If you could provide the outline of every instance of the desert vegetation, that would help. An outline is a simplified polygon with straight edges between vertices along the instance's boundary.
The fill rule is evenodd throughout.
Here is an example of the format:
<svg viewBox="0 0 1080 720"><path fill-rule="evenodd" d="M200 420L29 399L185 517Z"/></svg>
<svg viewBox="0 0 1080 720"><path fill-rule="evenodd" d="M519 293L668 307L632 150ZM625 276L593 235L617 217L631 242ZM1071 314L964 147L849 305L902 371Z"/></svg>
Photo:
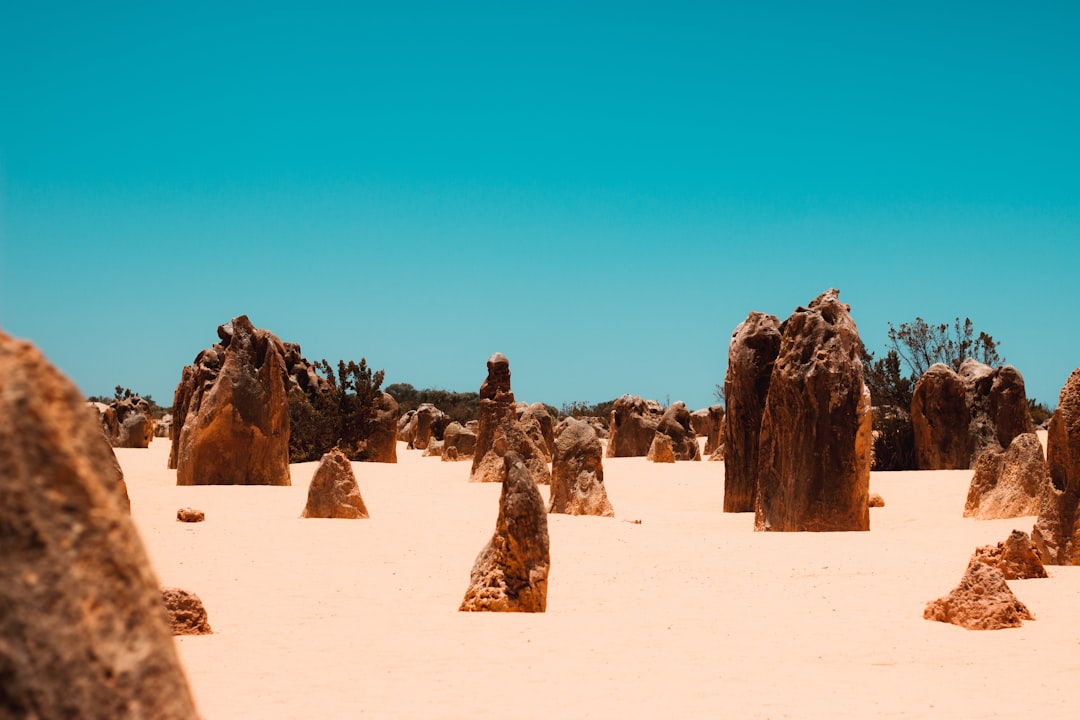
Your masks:
<svg viewBox="0 0 1080 720"><path fill-rule="evenodd" d="M307 391L294 392L289 398L290 430L289 455L291 463L316 460L336 446L351 460L364 460L366 441L370 435L378 412L384 371L372 371L363 357L359 362L339 360L336 372L325 359L314 364L316 371L327 383L310 386Z"/></svg>

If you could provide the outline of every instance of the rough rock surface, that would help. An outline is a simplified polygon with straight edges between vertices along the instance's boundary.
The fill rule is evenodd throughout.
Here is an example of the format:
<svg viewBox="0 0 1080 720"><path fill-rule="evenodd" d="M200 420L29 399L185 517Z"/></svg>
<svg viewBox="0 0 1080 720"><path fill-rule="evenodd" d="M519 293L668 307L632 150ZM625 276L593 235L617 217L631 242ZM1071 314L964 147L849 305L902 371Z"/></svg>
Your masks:
<svg viewBox="0 0 1080 720"><path fill-rule="evenodd" d="M212 630L208 621L207 612L200 598L193 593L179 588L166 587L161 589L161 593L173 635L196 635L211 634Z"/></svg>
<svg viewBox="0 0 1080 720"><path fill-rule="evenodd" d="M158 584L127 510L127 498L110 447L93 412L88 409L80 392L31 345L0 333L0 579L0 716L14 718L87 718L91 720L121 718L193 718L197 716L162 606Z"/></svg>
<svg viewBox="0 0 1080 720"><path fill-rule="evenodd" d="M434 436L437 424L445 417L444 413L431 403L423 403L417 407L412 422L412 432L409 444L410 449L426 449Z"/></svg>
<svg viewBox="0 0 1080 720"><path fill-rule="evenodd" d="M692 427L690 413L683 402L677 401L669 406L664 412L657 426L656 433L666 435L671 439L672 449L676 461L684 461L701 460L700 450L695 433Z"/></svg>
<svg viewBox="0 0 1080 720"><path fill-rule="evenodd" d="M350 461L338 448L334 448L322 457L309 486L307 502L302 514L303 518L332 518L351 519L368 518L369 514L362 498Z"/></svg>
<svg viewBox="0 0 1080 720"><path fill-rule="evenodd" d="M543 499L527 467L515 453L509 451L504 458L505 463L497 522L494 535L478 556L471 571L470 582L459 611L544 612L546 608L547 581L550 561L547 515Z"/></svg>
<svg viewBox="0 0 1080 720"><path fill-rule="evenodd" d="M372 462L397 463L397 427L398 403L389 393L383 392L381 398L369 436L366 440L362 454L365 461Z"/></svg>
<svg viewBox="0 0 1080 720"><path fill-rule="evenodd" d="M883 498L880 494L876 493L870 493L868 497L868 503L869 507L876 508L885 507L885 502Z"/></svg>
<svg viewBox="0 0 1080 720"><path fill-rule="evenodd" d="M177 514L177 521L181 522L192 523L202 522L205 521L205 514L203 511L188 507L178 509Z"/></svg>
<svg viewBox="0 0 1080 720"><path fill-rule="evenodd" d="M918 381L914 389L911 412L917 468L921 470L960 469L969 468L973 449L972 440L968 432L971 418L967 403L967 393L964 381L955 371L943 364L938 363L931 366Z"/></svg>
<svg viewBox="0 0 1080 720"><path fill-rule="evenodd" d="M1014 529L1007 539L992 546L984 546L976 549L968 564L983 563L998 569L1006 580L1044 578L1049 577L1028 533Z"/></svg>
<svg viewBox="0 0 1080 720"><path fill-rule="evenodd" d="M832 289L816 297L807 308L797 308L784 324L782 344L773 371L760 432L759 479L754 528L758 530L789 531L820 531L869 530L868 492L872 442L870 395L863 382L860 339L848 306L839 302L837 290Z"/></svg>
<svg viewBox="0 0 1080 720"><path fill-rule="evenodd" d="M615 516L603 483L602 446L594 428L588 422L572 417L568 417L561 421L555 430L555 452L553 461L550 494L549 512L576 515Z"/></svg>
<svg viewBox="0 0 1080 720"><path fill-rule="evenodd" d="M509 360L501 353L494 353L487 361L488 374L479 391L479 420L476 445L470 476L470 482L503 482L507 466L504 460L508 452L514 453L528 468L535 482L547 485L550 481L549 457L538 428L530 435L530 427L537 424L533 420L518 422L517 409L510 383Z"/></svg>
<svg viewBox="0 0 1080 720"><path fill-rule="evenodd" d="M410 410L400 416L397 422L397 436L398 440L405 442L411 446L412 438L415 431L415 410Z"/></svg>
<svg viewBox="0 0 1080 720"><path fill-rule="evenodd" d="M1045 564L1080 565L1080 367L1072 372L1059 396L1059 404L1050 421L1047 440L1047 463L1051 481L1040 499L1038 518L1031 536Z"/></svg>
<svg viewBox="0 0 1080 720"><path fill-rule="evenodd" d="M477 437L475 431L454 421L447 426L444 432L444 447L442 457L442 461L454 461L472 458L475 452Z"/></svg>
<svg viewBox="0 0 1080 720"><path fill-rule="evenodd" d="M1037 514L1041 495L1050 481L1041 443L1037 435L1032 432L1017 435L1003 452L995 447L987 449L977 460L974 475L970 485L964 510L964 516L979 519L993 519L1010 518Z"/></svg>
<svg viewBox="0 0 1080 720"><path fill-rule="evenodd" d="M646 458L649 462L666 463L676 463L676 458L673 442L670 436L662 433L656 433L647 453Z"/></svg>
<svg viewBox="0 0 1080 720"><path fill-rule="evenodd" d="M549 458L553 456L554 450L554 422L550 414L543 403L537 402L523 408L519 415L519 421L524 422L531 420L537 424Z"/></svg>
<svg viewBox="0 0 1080 720"><path fill-rule="evenodd" d="M167 438L171 436L171 429L173 418L172 414L166 414L154 423L154 436L157 437Z"/></svg>
<svg viewBox="0 0 1080 720"><path fill-rule="evenodd" d="M723 511L728 512L752 512L755 508L758 480L758 459L760 428L773 369L782 341L781 322L776 316L752 311L747 318L734 329L729 345L728 366L724 383L724 391L727 408L723 424L725 473Z"/></svg>
<svg viewBox="0 0 1080 720"><path fill-rule="evenodd" d="M924 610L924 619L955 624L970 630L990 630L1021 626L1023 620L1035 619L1028 610L1015 596L1009 588L1002 573L997 569L978 561L969 565L959 584L949 595L929 603Z"/></svg>
<svg viewBox="0 0 1080 720"><path fill-rule="evenodd" d="M971 422L968 430L972 440L973 453L968 467L973 467L980 455L987 450L1007 448L1017 435L1036 431L1030 417L1023 377L1014 367L1007 365L995 369L969 358L960 365L959 375L964 379Z"/></svg>
<svg viewBox="0 0 1080 720"><path fill-rule="evenodd" d="M704 453L710 456L724 446L724 417L725 413L722 405L716 404L706 409L709 420Z"/></svg>
<svg viewBox="0 0 1080 720"><path fill-rule="evenodd" d="M663 411L655 401L644 401L641 397L625 394L615 401L609 424L609 439L606 451L607 457L638 457L647 455Z"/></svg>
<svg viewBox="0 0 1080 720"><path fill-rule="evenodd" d="M116 425L114 432L110 434L109 439L113 447L126 448L147 448L154 437L154 423L149 403L141 397L132 397L116 400L109 405L115 413Z"/></svg>
<svg viewBox="0 0 1080 720"><path fill-rule="evenodd" d="M223 350L220 354L220 369L211 382L195 385L189 397L181 398L181 387L176 396L186 407L186 416L174 447L176 451L177 485L290 485L288 448L290 421L284 381L285 372L283 343L269 331L254 328L248 318L242 315L219 329ZM205 351L197 359L192 373L197 381L201 372L198 368Z"/></svg>

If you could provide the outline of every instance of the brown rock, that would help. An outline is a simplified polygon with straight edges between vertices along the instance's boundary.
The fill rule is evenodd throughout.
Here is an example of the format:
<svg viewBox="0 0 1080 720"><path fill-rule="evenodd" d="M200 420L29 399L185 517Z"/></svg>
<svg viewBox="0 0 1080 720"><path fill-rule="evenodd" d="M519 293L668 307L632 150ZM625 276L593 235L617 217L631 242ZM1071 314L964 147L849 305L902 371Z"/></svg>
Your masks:
<svg viewBox="0 0 1080 720"><path fill-rule="evenodd" d="M995 369L969 358L961 364L959 373L965 382L971 421L969 429L973 444L973 453L969 467L973 467L979 456L988 449L1000 450L1007 447L1018 434L1034 433L1035 429L1030 417L1023 378L1015 368L1008 365Z"/></svg>
<svg viewBox="0 0 1080 720"><path fill-rule="evenodd" d="M546 608L547 579L550 563L549 540L544 502L527 467L515 453L507 452L504 458L505 468L498 516L494 535L478 556L471 571L470 583L459 611L528 612L544 612Z"/></svg>
<svg viewBox="0 0 1080 720"><path fill-rule="evenodd" d="M754 510L758 483L758 457L760 430L772 373L782 340L780 320L775 316L752 311L745 321L735 328L729 345L728 366L724 383L724 392L727 408L723 423L725 473L723 511L728 512L749 512Z"/></svg>
<svg viewBox="0 0 1080 720"><path fill-rule="evenodd" d="M166 587L161 589L161 594L169 620L173 635L198 635L211 634L212 630L209 624L206 610L200 598L193 593L179 588Z"/></svg>
<svg viewBox="0 0 1080 720"><path fill-rule="evenodd" d="M724 445L724 409L722 405L716 404L706 409L708 420L708 429L704 451L705 455L711 455Z"/></svg>
<svg viewBox="0 0 1080 720"><path fill-rule="evenodd" d="M700 408L690 413L691 426L695 434L700 437L707 437L712 428L712 419L707 408Z"/></svg>
<svg viewBox="0 0 1080 720"><path fill-rule="evenodd" d="M792 531L816 531L869 530L868 490L872 439L870 396L863 382L860 339L848 306L841 303L834 288L813 299L808 308L798 308L784 324L782 345L774 366L760 432L759 479L755 519L755 530Z"/></svg>
<svg viewBox="0 0 1080 720"><path fill-rule="evenodd" d="M365 442L361 455L364 460L370 462L396 463L398 402L388 393L383 392L369 435Z"/></svg>
<svg viewBox="0 0 1080 720"><path fill-rule="evenodd" d="M181 387L177 391L177 398L185 401L187 412L177 443L177 485L290 485L288 448L290 421L284 383L284 347L280 340L267 330L256 330L246 316L239 316L229 325L218 328L224 346L220 370L211 382L196 386L187 398L181 398ZM192 375L197 381L203 371L196 368Z"/></svg>
<svg viewBox="0 0 1080 720"><path fill-rule="evenodd" d="M549 512L576 515L589 515L613 517L614 513L603 483L602 446L593 427L588 422L568 416L560 422L555 431L555 454L553 460Z"/></svg>
<svg viewBox="0 0 1080 720"><path fill-rule="evenodd" d="M1047 443L1047 464L1051 481L1040 499L1038 518L1031 536L1045 563L1059 565L1080 565L1080 367L1072 372L1059 396L1059 404L1050 421Z"/></svg>
<svg viewBox="0 0 1080 720"><path fill-rule="evenodd" d="M959 584L949 595L929 603L924 610L924 619L955 624L970 630L989 630L1022 626L1022 620L1034 620L1028 609L1015 596L1009 588L1002 573L997 569L982 563L972 563L967 569Z"/></svg>
<svg viewBox="0 0 1080 720"><path fill-rule="evenodd" d="M615 401L609 425L609 439L606 451L607 457L638 457L647 455L658 425L663 414L662 408L653 401L645 401L639 396L632 396L626 394Z"/></svg>
<svg viewBox="0 0 1080 720"><path fill-rule="evenodd" d="M709 456L707 459L709 461L725 461L725 444L720 444Z"/></svg>
<svg viewBox="0 0 1080 720"><path fill-rule="evenodd" d="M160 419L154 422L154 436L157 437L166 438L170 437L173 416L170 414L166 414Z"/></svg>
<svg viewBox="0 0 1080 720"><path fill-rule="evenodd" d="M667 435L671 440L672 451L676 461L684 461L701 460L700 449L691 424L690 413L683 402L679 401L670 405L664 412L657 426L656 433Z"/></svg>
<svg viewBox="0 0 1080 720"><path fill-rule="evenodd" d="M1034 515L1038 514L1039 498L1050 481L1043 455L1042 445L1035 432L1018 434L1003 452L995 447L987 449L977 460L974 475L970 485L964 510L964 517L973 517L977 519L995 519Z"/></svg>
<svg viewBox="0 0 1080 720"><path fill-rule="evenodd" d="M203 522L205 519L205 513L202 511L188 507L178 509L177 514L177 520L181 522L192 523Z"/></svg>
<svg viewBox="0 0 1080 720"><path fill-rule="evenodd" d="M914 390L911 411L917 468L921 470L960 469L969 468L973 451L973 443L968 431L971 419L967 401L967 393L964 381L955 371L943 364L938 363L931 366L917 382Z"/></svg>
<svg viewBox="0 0 1080 720"><path fill-rule="evenodd" d="M427 457L431 456L440 457L444 454L444 441L433 438L429 442L427 448L423 451L422 456Z"/></svg>
<svg viewBox="0 0 1080 720"><path fill-rule="evenodd" d="M868 503L869 507L874 508L885 507L885 502L883 498L880 494L876 493L870 493L868 497Z"/></svg>
<svg viewBox="0 0 1080 720"><path fill-rule="evenodd" d="M533 430L530 426L536 425L535 421L518 422L514 396L510 386L509 362L505 355L496 352L487 361L488 374L480 389L480 414L476 446L470 476L470 482L503 482L506 469L504 458L508 452L513 452L528 468L535 482L545 484L550 483L549 456L538 429Z"/></svg>
<svg viewBox="0 0 1080 720"><path fill-rule="evenodd" d="M475 452L477 437L475 431L466 427L455 421L450 423L444 431L444 450L442 456L442 461L453 461L472 458Z"/></svg>
<svg viewBox="0 0 1080 720"><path fill-rule="evenodd" d="M424 403L418 406L413 417L413 427L409 447L413 449L426 449L433 437L436 426L446 415L431 403Z"/></svg>
<svg viewBox="0 0 1080 720"><path fill-rule="evenodd" d="M1006 580L1041 578L1049 577L1028 534L1014 529L1005 542L999 542L994 546L984 546L976 549L968 565L982 563L998 569Z"/></svg>
<svg viewBox="0 0 1080 720"><path fill-rule="evenodd" d="M676 459L673 442L670 436L662 433L656 433L646 456L647 461L662 463L675 463Z"/></svg>
<svg viewBox="0 0 1080 720"><path fill-rule="evenodd" d="M398 419L397 424L397 439L407 443L410 448L415 431L415 410L409 410Z"/></svg>
<svg viewBox="0 0 1080 720"><path fill-rule="evenodd" d="M195 718L196 712L162 609L158 584L127 510L127 499L115 468L115 458L97 420L74 385L44 359L32 344L14 340L0 331L0 590L0 716L14 718Z"/></svg>
<svg viewBox="0 0 1080 720"><path fill-rule="evenodd" d="M539 431L540 437L543 441L543 446L547 453L549 460L554 454L554 422L544 403L536 402L523 408L519 416L519 422L535 421Z"/></svg>
<svg viewBox="0 0 1080 720"><path fill-rule="evenodd" d="M309 486L307 502L302 514L303 518L325 518L358 519L368 518L369 514L362 498L350 461L337 447L323 456Z"/></svg>
<svg viewBox="0 0 1080 720"><path fill-rule="evenodd" d="M479 421L475 453L471 473L471 481L477 481L478 470L491 450L495 441L496 429L507 419L516 420L515 400L510 385L510 375L509 362L504 354L496 352L487 361L487 376L481 386L479 393ZM499 475L500 471L496 471L494 475Z"/></svg>

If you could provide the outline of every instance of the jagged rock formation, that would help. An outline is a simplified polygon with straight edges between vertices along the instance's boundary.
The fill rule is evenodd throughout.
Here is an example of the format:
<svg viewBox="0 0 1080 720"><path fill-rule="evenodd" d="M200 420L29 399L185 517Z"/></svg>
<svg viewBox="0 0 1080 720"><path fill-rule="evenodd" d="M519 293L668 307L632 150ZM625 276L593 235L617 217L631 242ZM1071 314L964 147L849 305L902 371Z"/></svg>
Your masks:
<svg viewBox="0 0 1080 720"><path fill-rule="evenodd" d="M444 443L443 452L441 457L443 461L455 461L472 458L475 452L477 437L476 430L468 426L463 426L454 420L446 428L444 432Z"/></svg>
<svg viewBox="0 0 1080 720"><path fill-rule="evenodd" d="M172 414L166 414L154 423L154 437L158 437L167 438L171 436L171 428L173 420Z"/></svg>
<svg viewBox="0 0 1080 720"><path fill-rule="evenodd" d="M535 422L543 442L543 446L550 459L554 452L554 421L543 403L537 402L530 405L518 404L518 422Z"/></svg>
<svg viewBox="0 0 1080 720"><path fill-rule="evenodd" d="M1033 432L1018 434L1004 451L994 447L989 448L977 458L974 475L970 485L964 510L964 517L973 517L977 519L999 519L1038 514L1039 499L1050 479L1044 458L1042 445L1037 435Z"/></svg>
<svg viewBox="0 0 1080 720"><path fill-rule="evenodd" d="M161 589L161 593L173 635L198 635L211 634L212 630L208 621L207 612L200 598L193 593L179 588L166 587Z"/></svg>
<svg viewBox="0 0 1080 720"><path fill-rule="evenodd" d="M869 530L868 492L872 438L870 396L863 382L860 339L848 305L841 303L834 288L816 297L807 308L798 308L784 323L780 350L773 369L760 432L755 530L814 531Z"/></svg>
<svg viewBox="0 0 1080 720"><path fill-rule="evenodd" d="M677 401L669 406L664 412L656 428L656 434L662 434L668 436L671 440L672 451L676 461L686 461L701 460L700 449L691 422L690 413L683 402Z"/></svg>
<svg viewBox="0 0 1080 720"><path fill-rule="evenodd" d="M516 404L510 385L509 360L501 353L494 353L487 361L488 374L479 391L479 421L476 446L470 476L470 482L503 482L506 466L504 459L508 452L513 452L528 468L535 482L546 484L550 482L549 457L538 427L530 436L530 426L538 424L532 420L520 423L517 419Z"/></svg>
<svg viewBox="0 0 1080 720"><path fill-rule="evenodd" d="M398 402L388 393L383 392L368 436L364 442L363 454L365 460L371 462L396 463Z"/></svg>
<svg viewBox="0 0 1080 720"><path fill-rule="evenodd" d="M309 486L307 502L302 514L303 518L330 518L353 519L368 518L369 514L361 495L350 461L337 447L323 456Z"/></svg>
<svg viewBox="0 0 1080 720"><path fill-rule="evenodd" d="M980 562L970 564L959 584L949 595L929 603L924 610L924 619L955 624L970 630L989 630L1021 626L1023 620L1034 620L1032 613L1012 594L1000 570Z"/></svg>
<svg viewBox="0 0 1080 720"><path fill-rule="evenodd" d="M178 485L290 485L288 440L290 423L285 386L284 346L278 338L268 331L254 328L249 319L242 315L218 329L221 344L199 354L194 366L186 367L175 397L177 412L183 407L185 418L174 446Z"/></svg>
<svg viewBox="0 0 1080 720"><path fill-rule="evenodd" d="M424 403L418 406L411 421L411 433L409 441L409 449L426 449L433 438L441 438L443 429L449 421L448 417L432 403Z"/></svg>
<svg viewBox="0 0 1080 720"><path fill-rule="evenodd" d="M722 405L716 404L706 409L708 420L708 429L704 451L705 454L711 456L719 450L723 459L722 450L724 443L724 434L723 436L725 411Z"/></svg>
<svg viewBox="0 0 1080 720"><path fill-rule="evenodd" d="M670 436L662 433L656 433L647 453L646 458L649 462L666 463L676 463L676 458L673 442Z"/></svg>
<svg viewBox="0 0 1080 720"><path fill-rule="evenodd" d="M638 457L647 455L663 413L662 408L654 401L645 401L639 396L632 396L626 394L615 401L609 424L609 439L606 452L606 457Z"/></svg>
<svg viewBox="0 0 1080 720"><path fill-rule="evenodd" d="M1047 463L1051 482L1045 486L1045 491L1040 499L1038 517L1032 533L1032 538L1045 563L1059 565L1080 565L1080 367L1072 372L1059 396L1059 404L1050 421L1047 443Z"/></svg>
<svg viewBox="0 0 1080 720"><path fill-rule="evenodd" d="M101 427L112 447L127 448L147 448L155 435L153 418L149 403L140 396L119 398L108 404L90 403L100 414Z"/></svg>
<svg viewBox="0 0 1080 720"><path fill-rule="evenodd" d="M725 473L723 511L728 512L754 512L758 482L758 457L760 430L774 364L779 353L782 337L780 320L776 316L752 311L744 322L735 328L729 345L728 366L724 383L724 392L727 408L723 423Z"/></svg>
<svg viewBox="0 0 1080 720"><path fill-rule="evenodd" d="M14 718L86 718L90 720L138 717L187 720L197 715L162 607L158 585L127 509L127 499L112 450L77 388L27 342L16 341L0 331L0 579L0 716Z"/></svg>
<svg viewBox="0 0 1080 720"><path fill-rule="evenodd" d="M1029 535L1019 530L1014 530L1004 542L999 542L995 545L977 548L969 562L969 566L975 563L983 563L995 568L1002 573L1004 579L1009 580L1049 577Z"/></svg>
<svg viewBox="0 0 1080 720"><path fill-rule="evenodd" d="M614 513L603 483L602 446L594 428L588 422L568 416L555 429L555 450L553 462L550 495L549 512L576 515L590 515L613 517Z"/></svg>
<svg viewBox="0 0 1080 720"><path fill-rule="evenodd" d="M543 500L529 470L515 452L506 452L498 517L493 537L477 557L470 575L470 583L459 611L544 612L546 608L547 581L550 564L549 540L546 513Z"/></svg>

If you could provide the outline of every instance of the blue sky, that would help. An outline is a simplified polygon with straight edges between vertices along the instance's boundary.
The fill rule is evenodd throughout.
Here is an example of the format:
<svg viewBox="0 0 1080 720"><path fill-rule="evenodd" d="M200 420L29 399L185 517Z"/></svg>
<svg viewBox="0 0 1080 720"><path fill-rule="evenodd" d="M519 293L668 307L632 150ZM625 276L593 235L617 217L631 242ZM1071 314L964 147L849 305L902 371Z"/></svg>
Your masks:
<svg viewBox="0 0 1080 720"><path fill-rule="evenodd" d="M123 384L169 404L183 365L216 339L215 326L242 312L315 358L365 358L391 382L476 391L494 350L508 355L519 400L596 402L628 393L704 406L725 373L729 334L752 309L784 316L828 287L839 287L868 346L882 354L889 322L969 316L1025 376L1029 395L1052 403L1080 356L1077 298L1080 257L1080 5L1072 3L634 3L332 3L78 3L42 3L6 8L0 17L0 328L35 342L90 395Z"/></svg>

